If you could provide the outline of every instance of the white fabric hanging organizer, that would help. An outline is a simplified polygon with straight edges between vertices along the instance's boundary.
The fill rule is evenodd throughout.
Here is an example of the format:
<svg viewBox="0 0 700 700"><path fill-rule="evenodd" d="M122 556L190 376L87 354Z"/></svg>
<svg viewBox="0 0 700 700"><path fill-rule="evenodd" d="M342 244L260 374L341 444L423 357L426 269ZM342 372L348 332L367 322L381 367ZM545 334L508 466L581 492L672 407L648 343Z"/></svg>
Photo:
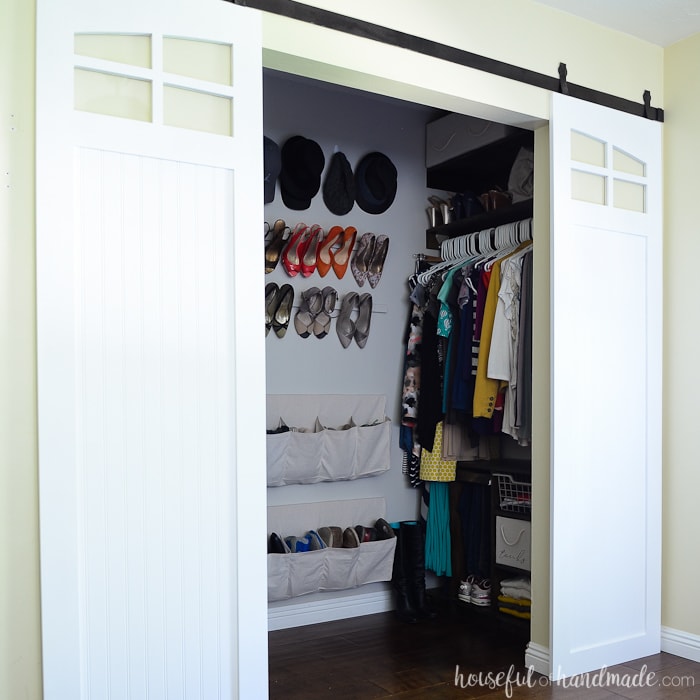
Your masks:
<svg viewBox="0 0 700 700"><path fill-rule="evenodd" d="M329 548L301 553L268 554L268 600L272 602L321 591L341 590L391 579L396 538L361 543L357 548ZM273 506L268 508L268 533L274 532L283 537L290 535L302 535L309 530L331 525L345 528L360 525L373 527L377 519L385 516L385 502L382 497L350 500Z"/></svg>
<svg viewBox="0 0 700 700"><path fill-rule="evenodd" d="M275 430L282 424L290 427L290 431L267 435L267 485L310 484L325 481L348 480L378 475L388 470L390 465L390 449L391 421L385 414L385 397L381 395L267 395L267 430Z"/></svg>

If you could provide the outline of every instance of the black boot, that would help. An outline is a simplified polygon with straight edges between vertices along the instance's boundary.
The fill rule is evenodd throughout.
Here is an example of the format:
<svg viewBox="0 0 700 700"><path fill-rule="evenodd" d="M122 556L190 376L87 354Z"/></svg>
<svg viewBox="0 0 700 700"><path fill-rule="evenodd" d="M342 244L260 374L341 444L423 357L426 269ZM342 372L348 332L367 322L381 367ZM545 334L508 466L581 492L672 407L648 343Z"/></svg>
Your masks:
<svg viewBox="0 0 700 700"><path fill-rule="evenodd" d="M408 579L409 595L416 616L420 619L434 619L437 614L429 606L426 597L425 572L425 539L422 526L418 521L400 522L400 538L403 542L404 561L405 565L404 570Z"/></svg>
<svg viewBox="0 0 700 700"><path fill-rule="evenodd" d="M392 573L392 584L395 594L395 611L399 619L403 622L412 624L418 621L416 613L412 605L410 596L409 581L406 572L404 549L401 534L401 528L395 528L392 523L392 528L397 538Z"/></svg>

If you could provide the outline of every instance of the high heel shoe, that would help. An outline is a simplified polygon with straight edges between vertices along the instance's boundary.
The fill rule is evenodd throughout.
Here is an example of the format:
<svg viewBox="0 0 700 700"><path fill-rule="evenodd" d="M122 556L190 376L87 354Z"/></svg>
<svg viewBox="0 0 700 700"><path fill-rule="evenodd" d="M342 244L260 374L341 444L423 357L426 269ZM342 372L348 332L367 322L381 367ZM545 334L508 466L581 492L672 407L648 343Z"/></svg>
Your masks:
<svg viewBox="0 0 700 700"><path fill-rule="evenodd" d="M271 229L267 223L268 229L266 233L266 239L265 252L265 273L268 274L274 271L279 261L281 253L286 241L286 234L291 230L286 225L284 220L278 219Z"/></svg>
<svg viewBox="0 0 700 700"><path fill-rule="evenodd" d="M318 287L312 287L302 293L300 304L294 319L295 330L300 337L307 338L311 335L312 329L317 316L322 309L322 294Z"/></svg>
<svg viewBox="0 0 700 700"><path fill-rule="evenodd" d="M336 331L342 346L347 349L355 336L355 323L352 319L351 316L357 305L358 295L356 292L349 292L343 298L339 315L336 321Z"/></svg>
<svg viewBox="0 0 700 700"><path fill-rule="evenodd" d="M366 278L368 273L369 263L373 255L375 243L375 236L371 233L364 233L360 239L356 253L352 261L351 266L352 273L358 285L362 287Z"/></svg>
<svg viewBox="0 0 700 700"><path fill-rule="evenodd" d="M430 228L444 224L448 224L455 220L455 214L452 201L450 200L447 201L435 195L428 197L430 205L426 210Z"/></svg>
<svg viewBox="0 0 700 700"><path fill-rule="evenodd" d="M322 291L322 299L321 310L316 317L313 326L313 334L319 339L326 337L330 330L332 314L335 308L337 297L337 293L335 289L327 285Z"/></svg>
<svg viewBox="0 0 700 700"><path fill-rule="evenodd" d="M329 272L332 266L331 248L338 242L343 232L342 226L333 226L328 232L326 236L318 247L317 260L316 266L320 276L323 277Z"/></svg>
<svg viewBox="0 0 700 700"><path fill-rule="evenodd" d="M265 337L268 335L272 325L272 318L274 313L276 302L276 298L279 288L276 283L272 282L267 284L265 290Z"/></svg>
<svg viewBox="0 0 700 700"><path fill-rule="evenodd" d="M342 279L347 269L355 243L357 234L356 228L352 226L348 226L343 233L341 242L341 246L336 252L330 251L332 262L332 266L338 279Z"/></svg>
<svg viewBox="0 0 700 700"><path fill-rule="evenodd" d="M272 318L272 326L278 338L282 338L286 333L289 323L294 296L294 291L291 285L285 284L280 288L276 297L277 303Z"/></svg>
<svg viewBox="0 0 700 700"><path fill-rule="evenodd" d="M368 266L367 280L373 289L376 287L380 280L383 270L384 263L388 252L389 242L388 236L382 234L376 237L374 251Z"/></svg>
<svg viewBox="0 0 700 700"><path fill-rule="evenodd" d="M366 344L370 330L373 303L371 294L365 293L359 296L358 303L359 311L357 319L355 323L354 339L360 348L364 348Z"/></svg>
<svg viewBox="0 0 700 700"><path fill-rule="evenodd" d="M318 248L324 233L323 229L317 224L313 224L309 230L309 234L303 246L303 251L300 246L299 252L301 259L301 275L308 278L316 269Z"/></svg>
<svg viewBox="0 0 700 700"><path fill-rule="evenodd" d="M308 228L304 223L300 223L295 226L294 230L291 234L287 245L284 249L281 256L283 265L289 275L293 277L297 275L301 268L301 260L303 248L308 232Z"/></svg>

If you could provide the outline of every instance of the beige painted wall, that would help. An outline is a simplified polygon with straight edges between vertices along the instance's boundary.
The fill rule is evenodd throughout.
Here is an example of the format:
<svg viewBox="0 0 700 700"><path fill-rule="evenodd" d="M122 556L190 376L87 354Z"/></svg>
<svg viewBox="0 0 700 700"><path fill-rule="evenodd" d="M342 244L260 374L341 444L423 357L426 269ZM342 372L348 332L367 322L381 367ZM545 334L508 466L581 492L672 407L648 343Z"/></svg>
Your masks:
<svg viewBox="0 0 700 700"><path fill-rule="evenodd" d="M700 159L700 34L667 48L665 60L665 181L664 314L664 426L663 571L662 625L700 636L700 606L688 604L700 575L697 536L700 531L700 511L696 497L700 490L700 470L698 466L697 425L700 379L695 367L700 336L699 312L695 284L697 273L695 264L700 257L700 229L697 206L700 178L698 171Z"/></svg>
<svg viewBox="0 0 700 700"><path fill-rule="evenodd" d="M35 699L42 694L39 582L36 383L34 259L34 5L26 0L3 0L0 24L0 197L0 396L0 698Z"/></svg>
<svg viewBox="0 0 700 700"><path fill-rule="evenodd" d="M3 0L3 20L0 24L1 87L0 150L0 278L5 286L0 302L3 337L0 346L0 630L0 698L41 698L40 608L39 599L34 280L33 149L34 3L29 0ZM652 91L654 105L663 106L663 50L523 0L492 0L488 3L460 0L356 0L351 6L356 16L555 76L560 61L567 62L570 81L639 101L645 88ZM368 41L351 40L334 32L294 24L292 36L288 25L270 16L265 23L266 62L273 67L315 72L314 77L323 78L323 65L348 51L354 68L338 71L325 67L328 78L351 86L359 73L375 76L374 89L410 99L420 96L425 103L451 110L465 101L452 99L454 81L464 81L476 99L511 111L514 122L524 113L546 119L548 101L541 91L406 53L397 62L395 53ZM667 575L664 602L664 624L700 634L700 620L689 618L686 609L674 609L671 599L682 600L697 571L686 574L689 549L682 549L683 535L693 529L681 523L692 465L693 448L684 425L693 413L683 402L690 402L687 379L669 368L689 366L681 362L692 331L679 310L667 318L666 403L678 408L666 416L666 428L673 431L674 446L666 435L667 468L665 536ZM687 169L677 177L677 200L693 201L693 193L680 194L692 172L691 154L687 152ZM533 624L533 638L543 644L548 639L546 617ZM349 3L329 0L313 3L334 11L348 12ZM668 297L680 301L683 289L668 284ZM412 98L406 78L420 87ZM690 212L677 226L690 225ZM667 133L670 145L673 123L671 119ZM687 65L677 58L680 71ZM690 106L694 117L699 106Z"/></svg>

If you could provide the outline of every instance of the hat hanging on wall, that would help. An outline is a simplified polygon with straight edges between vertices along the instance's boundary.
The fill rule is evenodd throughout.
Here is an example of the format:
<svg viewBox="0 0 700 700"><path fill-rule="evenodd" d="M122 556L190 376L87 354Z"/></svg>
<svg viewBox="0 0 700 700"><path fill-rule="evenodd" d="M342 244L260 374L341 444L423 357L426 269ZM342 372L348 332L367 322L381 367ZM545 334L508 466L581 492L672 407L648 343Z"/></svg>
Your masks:
<svg viewBox="0 0 700 700"><path fill-rule="evenodd" d="M379 152L373 152L364 156L357 166L355 173L355 180L356 200L361 209L370 214L380 214L386 211L394 201L397 189L397 171L391 160L385 155Z"/></svg>
<svg viewBox="0 0 700 700"><path fill-rule="evenodd" d="M264 204L271 203L275 196L276 182L281 170L281 154L279 146L270 137L264 136Z"/></svg>
<svg viewBox="0 0 700 700"><path fill-rule="evenodd" d="M340 216L349 213L355 202L355 188L352 170L345 154L341 152L335 152L331 158L323 186L323 199L329 211L335 215Z"/></svg>
<svg viewBox="0 0 700 700"><path fill-rule="evenodd" d="M316 142L299 135L288 139L282 147L281 154L280 188L284 204L291 209L296 210L308 209L312 198L319 192L321 181L321 176L325 163L325 158L322 150Z"/></svg>

